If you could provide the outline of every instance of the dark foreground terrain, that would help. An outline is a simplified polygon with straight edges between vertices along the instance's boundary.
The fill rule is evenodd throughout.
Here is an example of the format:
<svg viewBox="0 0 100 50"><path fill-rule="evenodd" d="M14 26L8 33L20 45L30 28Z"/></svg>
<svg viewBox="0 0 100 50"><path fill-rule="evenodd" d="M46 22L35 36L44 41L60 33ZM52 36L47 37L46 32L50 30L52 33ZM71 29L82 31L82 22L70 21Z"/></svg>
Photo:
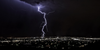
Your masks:
<svg viewBox="0 0 100 50"><path fill-rule="evenodd" d="M80 49L78 50L83 49L90 49L88 50L92 49L96 50L94 49L100 49L100 40L91 39L81 38L71 38L73 37L68 38L64 37L65 38L59 37L61 38L58 37L56 38L46 38L42 39L38 38L10 38L4 39L6 38L1 38L0 43L0 48L9 49L27 49L25 48L30 49L70 49L68 50L73 49L73 50L76 49Z"/></svg>

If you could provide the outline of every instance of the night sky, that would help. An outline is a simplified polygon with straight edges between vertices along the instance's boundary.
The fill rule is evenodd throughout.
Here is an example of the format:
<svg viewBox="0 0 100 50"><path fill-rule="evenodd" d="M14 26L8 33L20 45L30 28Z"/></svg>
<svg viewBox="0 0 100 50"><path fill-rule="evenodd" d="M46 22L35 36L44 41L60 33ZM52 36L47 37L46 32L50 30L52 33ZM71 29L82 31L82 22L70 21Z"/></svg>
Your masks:
<svg viewBox="0 0 100 50"><path fill-rule="evenodd" d="M43 30L46 32L45 36L80 36L91 37L89 36L95 37L99 37L100 35L100 2L95 0L96 1L78 0L20 0L22 1L18 0L0 0L0 36L6 36L4 37L10 36L14 36L12 37L17 36L41 36L42 34L41 28L42 28L43 23L44 19L43 21L43 15L37 11L37 8L35 7L37 3L41 4L45 6L46 7L41 9L41 10L47 13L49 12L53 12L51 13L46 16L48 23L47 25L48 31L45 29Z"/></svg>

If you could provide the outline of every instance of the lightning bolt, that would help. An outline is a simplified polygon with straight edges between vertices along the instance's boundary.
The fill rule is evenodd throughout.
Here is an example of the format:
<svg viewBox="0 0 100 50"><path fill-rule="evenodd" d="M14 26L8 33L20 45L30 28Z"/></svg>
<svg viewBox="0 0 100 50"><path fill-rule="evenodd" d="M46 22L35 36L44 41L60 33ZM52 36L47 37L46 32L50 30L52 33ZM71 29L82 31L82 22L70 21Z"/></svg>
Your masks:
<svg viewBox="0 0 100 50"><path fill-rule="evenodd" d="M38 5L37 7L38 9L38 13L39 11L42 15L43 14L44 21L44 25L42 27L42 37L40 38L44 38L45 34L44 29L47 24L46 15L46 13L41 11L40 9L44 7L42 5Z"/></svg>

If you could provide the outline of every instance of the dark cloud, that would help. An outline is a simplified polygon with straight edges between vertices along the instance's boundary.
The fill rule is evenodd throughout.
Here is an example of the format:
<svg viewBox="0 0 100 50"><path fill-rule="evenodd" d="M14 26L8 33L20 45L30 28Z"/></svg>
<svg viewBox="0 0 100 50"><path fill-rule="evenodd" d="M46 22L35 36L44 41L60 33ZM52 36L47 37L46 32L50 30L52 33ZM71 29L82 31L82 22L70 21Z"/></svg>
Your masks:
<svg viewBox="0 0 100 50"><path fill-rule="evenodd" d="M42 17L42 16L38 11L37 13L37 9L33 8L33 7L26 3L15 0L5 0L1 1L3 3L0 3L1 8L0 9L0 14L1 12L0 17L0 22L1 24L0 25L1 29L0 27L1 31L0 29L1 34L0 32L1 36L21 36L32 35L30 34L28 33L32 33L33 36L37 34L35 33L37 32L38 35L40 33L38 33L40 30L39 31L40 28L39 27L41 23Z"/></svg>
<svg viewBox="0 0 100 50"><path fill-rule="evenodd" d="M45 0L39 1L41 0L21 0L25 2L20 2L16 0L3 0L0 4L1 8L0 6L0 12L1 12L0 16L1 16L0 20L1 26L0 24L1 30L1 35L9 35L16 36L14 35L21 36L36 36L41 35L41 26L40 26L43 20L42 16L41 14L37 12L37 9L32 7L33 4L33 7L36 3L37 2L41 2L39 3L48 6L42 10L45 11L49 12L53 11L55 12L51 13L46 17L48 21L48 31L49 29L48 33L46 30L46 36L52 36L50 35L55 36L92 36L96 37L97 35L99 38L100 33L99 28L100 30L100 17L99 13L100 9L100 5L99 1L95 1L79 0L81 1L71 0Z"/></svg>

